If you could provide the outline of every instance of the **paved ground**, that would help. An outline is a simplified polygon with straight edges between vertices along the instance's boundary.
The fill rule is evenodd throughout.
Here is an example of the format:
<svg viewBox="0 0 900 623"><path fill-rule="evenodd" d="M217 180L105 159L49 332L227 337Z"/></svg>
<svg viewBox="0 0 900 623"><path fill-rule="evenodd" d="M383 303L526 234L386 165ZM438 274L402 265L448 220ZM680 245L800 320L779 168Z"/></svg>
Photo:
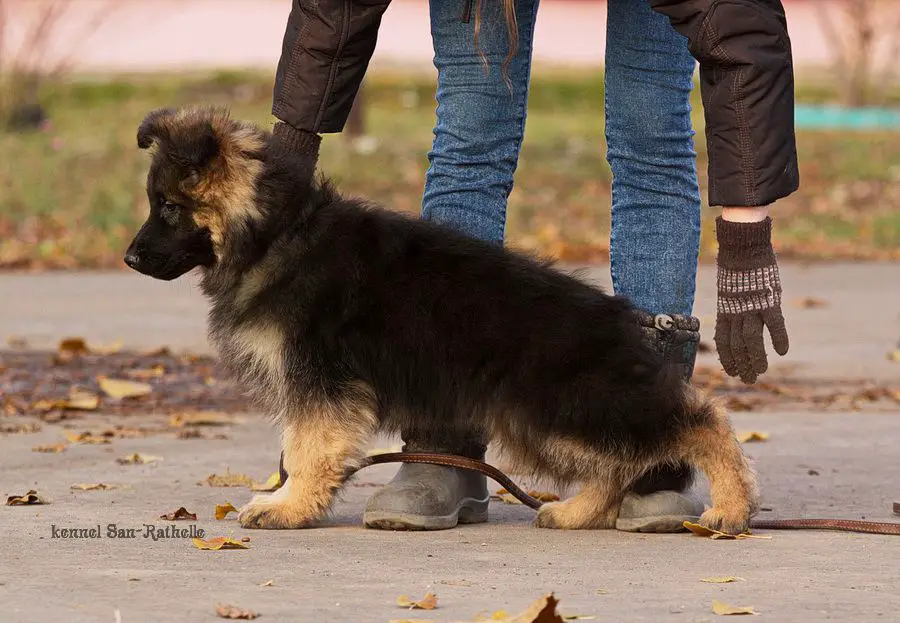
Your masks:
<svg viewBox="0 0 900 623"><path fill-rule="evenodd" d="M201 487L196 482L229 468L263 480L276 466L278 447L275 433L260 415L249 414L227 430L228 440L176 439L170 434L73 447L61 454L34 453L31 447L63 440L64 427L44 424L40 433L0 436L0 492L10 496L34 488L51 500L49 506L3 507L1 521L4 551L0 558L0 621L114 621L117 609L123 621L214 621L213 604L230 603L260 612L264 621L387 621L409 617L444 621L465 620L500 609L516 612L547 591L556 592L563 612L619 621L711 621L713 598L737 606L754 606L766 621L893 621L900 610L900 542L889 537L823 532L769 532L772 540L713 541L686 535L634 535L611 532L562 533L531 528L531 510L494 502L489 524L427 534L369 531L359 526L365 498L394 473L395 466L379 466L360 473L335 509L331 528L280 532L245 531L232 519L218 522L212 518L213 505L227 501L240 505L252 495L248 490ZM890 503L899 498L898 413L804 413L734 414L737 429L769 431L771 440L746 446L760 474L767 516L824 516L891 520ZM129 346L169 345L194 350L203 349L204 302L188 282L164 284L127 274L0 276L0 330L46 347L65 334L80 334L97 343L123 338ZM838 372L895 378L900 369L883 357L900 336L900 292L888 285L900 282L900 266L836 265L810 268L784 266L788 300L813 295L830 303L824 309L787 308L794 346L786 362L818 377ZM212 536L252 537L248 551L202 552L183 539L152 541L141 537L143 523L164 527L158 516L183 505L200 516L194 524ZM423 596L428 589L438 593L439 610L409 613L393 605L398 595ZM98 414L73 422L74 430L97 430L115 423L151 425L155 415L115 419ZM52 527L91 527L99 524L104 538L84 540L52 539ZM701 272L699 315L711 312L712 273ZM114 459L135 452L164 457L155 465L121 466ZM138 528L138 539L109 539L104 535L108 524ZM69 491L73 483L117 484L109 491ZM728 584L701 583L709 576L740 576L744 581ZM381 438L372 445L383 448L397 441ZM605 283L606 268L590 274Z"/></svg>

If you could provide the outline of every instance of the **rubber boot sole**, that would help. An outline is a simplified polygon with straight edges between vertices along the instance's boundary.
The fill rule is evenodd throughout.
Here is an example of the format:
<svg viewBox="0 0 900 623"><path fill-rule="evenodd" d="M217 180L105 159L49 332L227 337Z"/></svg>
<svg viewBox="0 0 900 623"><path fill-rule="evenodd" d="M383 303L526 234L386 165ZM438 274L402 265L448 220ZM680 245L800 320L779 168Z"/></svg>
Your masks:
<svg viewBox="0 0 900 623"><path fill-rule="evenodd" d="M397 531L426 531L451 529L460 524L472 524L483 523L488 520L488 514L489 498L481 499L464 498L454 512L441 516L428 516L388 511L365 511L363 520L366 528Z"/></svg>

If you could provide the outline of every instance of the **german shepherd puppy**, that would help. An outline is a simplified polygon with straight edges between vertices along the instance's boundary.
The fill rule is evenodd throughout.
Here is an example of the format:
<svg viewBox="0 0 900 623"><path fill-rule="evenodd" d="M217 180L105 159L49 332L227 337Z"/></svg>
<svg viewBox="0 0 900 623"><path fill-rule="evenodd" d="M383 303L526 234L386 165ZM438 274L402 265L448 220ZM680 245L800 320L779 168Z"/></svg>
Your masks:
<svg viewBox="0 0 900 623"><path fill-rule="evenodd" d="M287 482L276 493L254 497L238 514L243 527L275 529L309 527L326 515L334 497L375 431L472 429L485 432L516 465L563 483L580 482L578 495L540 508L535 524L545 528L594 529L613 527L623 495L639 477L663 463L701 469L710 478L712 505L701 517L702 525L730 533L744 532L758 502L755 477L723 411L682 380L645 341L629 303L537 261L434 224L341 196L330 184L302 172L302 164L257 127L234 120L221 108L151 111L137 130L138 147L155 148L146 184L151 212L125 254L126 265L156 279L172 280L199 266L202 290L210 300L209 333L222 361L281 426Z"/></svg>

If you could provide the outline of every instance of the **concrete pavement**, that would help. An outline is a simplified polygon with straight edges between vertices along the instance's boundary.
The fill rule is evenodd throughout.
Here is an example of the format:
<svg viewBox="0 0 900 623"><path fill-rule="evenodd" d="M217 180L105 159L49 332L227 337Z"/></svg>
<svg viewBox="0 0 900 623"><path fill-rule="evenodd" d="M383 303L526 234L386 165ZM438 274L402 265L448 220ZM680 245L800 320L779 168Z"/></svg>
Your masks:
<svg viewBox="0 0 900 623"><path fill-rule="evenodd" d="M228 603L261 613L263 621L389 621L407 618L461 622L502 609L515 614L546 592L556 592L561 612L617 621L713 621L712 600L755 608L765 621L889 621L900 613L900 540L893 537L821 532L765 532L772 540L716 541L685 535L635 535L613 532L556 532L531 528L532 511L524 507L492 502L490 523L437 533L399 533L365 530L360 526L365 499L394 473L396 465L376 466L358 474L336 506L328 527L298 531L243 531L234 519L214 520L213 506L230 500L237 507L253 495L247 488L213 488L196 484L211 474L233 470L262 481L277 467L278 437L261 414L248 414L224 431L229 439L178 439L171 432L113 441L110 445L75 445L60 454L36 453L31 447L64 441L66 429L98 431L117 423L132 427L164 423L159 415L114 417L95 412L77 420L43 425L38 433L0 436L0 492L20 495L33 488L50 500L49 506L1 507L2 553L0 557L0 621L213 621L215 603ZM760 475L765 516L894 519L889 505L900 497L899 413L750 412L732 415L737 429L769 432L770 440L746 445ZM178 350L206 351L204 331L205 302L189 281L164 283L125 273L0 275L0 332L24 337L33 347L51 347L64 335L82 335L91 342L108 343L122 338L129 347L173 346ZM783 270L793 351L781 362L819 380L836 374L896 380L900 367L883 356L900 338L900 293L889 285L900 282L900 267L885 265L785 266ZM198 514L197 522L177 522L179 529L194 525L212 536L250 537L249 551L198 551L188 539L144 539L143 524L166 527L158 517L181 506ZM711 341L714 279L708 267L702 268L697 313L706 319L704 340ZM394 605L399 594L421 597L431 589L438 595L438 610L408 612ZM101 539L53 539L53 527L89 528L100 524ZM163 458L151 465L119 465L115 459L136 452ZM135 539L107 539L106 525L137 529ZM818 309L795 308L789 301L804 297L822 299L828 306ZM72 483L116 484L108 491L71 491ZM700 582L710 576L738 576L744 580L724 585ZM609 270L600 266L586 275L607 284ZM398 440L378 438L372 447L387 448Z"/></svg>

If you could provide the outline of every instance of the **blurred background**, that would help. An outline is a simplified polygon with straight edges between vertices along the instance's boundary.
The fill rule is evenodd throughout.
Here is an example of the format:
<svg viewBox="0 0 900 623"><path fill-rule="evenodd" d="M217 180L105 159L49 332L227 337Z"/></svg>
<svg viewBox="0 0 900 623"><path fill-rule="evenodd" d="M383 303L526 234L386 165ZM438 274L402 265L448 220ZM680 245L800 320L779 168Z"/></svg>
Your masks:
<svg viewBox="0 0 900 623"><path fill-rule="evenodd" d="M146 212L146 155L135 147L135 129L148 110L161 106L210 103L230 105L235 116L271 124L272 83L291 0L0 0L0 269L123 268L121 254ZM900 259L900 89L896 69L900 51L900 2L893 0L785 0L797 72L797 111L802 187L798 193L777 204L777 246L782 256L807 260ZM603 130L603 69L607 3L599 0L543 0L538 14L533 81L523 153L509 207L508 244L578 263L605 261L608 248L610 181ZM360 194L407 213L419 211L433 123L435 79L426 0L393 0L384 19L374 60L346 132L325 137L320 165L345 192ZM694 109L699 172L705 188L706 156L701 102L695 88ZM715 257L711 211L705 211L702 261Z"/></svg>

